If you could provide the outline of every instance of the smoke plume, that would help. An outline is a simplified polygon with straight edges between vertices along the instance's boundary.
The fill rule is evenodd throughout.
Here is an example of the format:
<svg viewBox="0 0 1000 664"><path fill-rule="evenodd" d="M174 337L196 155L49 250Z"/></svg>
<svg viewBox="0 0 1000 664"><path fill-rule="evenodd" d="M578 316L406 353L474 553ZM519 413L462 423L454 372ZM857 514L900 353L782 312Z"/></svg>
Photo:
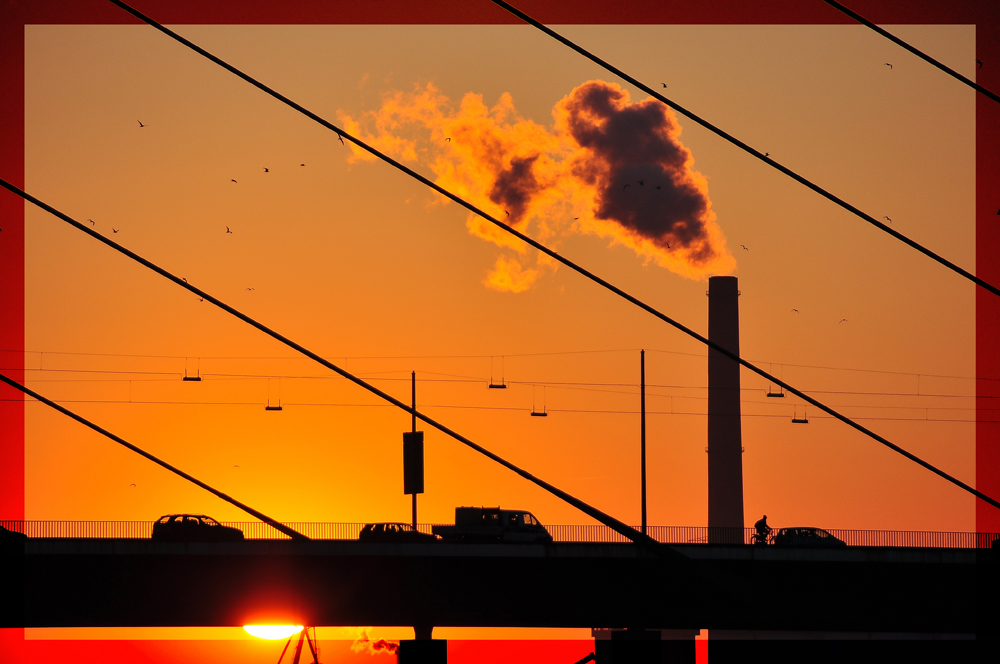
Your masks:
<svg viewBox="0 0 1000 664"><path fill-rule="evenodd" d="M371 640L366 630L362 630L361 634L356 638L351 647L351 651L356 653L367 652L372 655L380 653L392 654L398 650L399 643L394 641L388 641L384 639Z"/></svg>
<svg viewBox="0 0 1000 664"><path fill-rule="evenodd" d="M564 238L576 233L593 234L629 248L644 258L692 280L731 272L735 266L713 212L705 177L693 169L692 153L680 142L681 129L672 111L652 98L632 103L626 90L613 83L592 80L574 89L554 106L551 130L518 115L511 96L505 92L494 107L488 108L479 94L467 93L457 108L431 83L410 93L396 92L386 96L380 109L356 118L338 111L346 130L399 160L429 167L436 182L513 227L556 249ZM502 251L483 283L494 289L515 292L527 290L546 272L554 270L557 263L481 218L471 213L466 223L470 232L497 245ZM370 160L374 157L352 145L351 161ZM449 202L438 196L437 203Z"/></svg>

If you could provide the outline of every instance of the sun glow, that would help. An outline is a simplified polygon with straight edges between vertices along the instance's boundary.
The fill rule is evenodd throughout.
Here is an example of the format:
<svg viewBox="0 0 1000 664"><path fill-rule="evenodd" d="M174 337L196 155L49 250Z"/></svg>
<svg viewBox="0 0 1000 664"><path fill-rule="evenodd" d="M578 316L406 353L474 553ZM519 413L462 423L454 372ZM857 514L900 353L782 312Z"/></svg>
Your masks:
<svg viewBox="0 0 1000 664"><path fill-rule="evenodd" d="M255 637L273 640L282 639L296 634L302 630L304 626L280 625L244 625L244 630Z"/></svg>

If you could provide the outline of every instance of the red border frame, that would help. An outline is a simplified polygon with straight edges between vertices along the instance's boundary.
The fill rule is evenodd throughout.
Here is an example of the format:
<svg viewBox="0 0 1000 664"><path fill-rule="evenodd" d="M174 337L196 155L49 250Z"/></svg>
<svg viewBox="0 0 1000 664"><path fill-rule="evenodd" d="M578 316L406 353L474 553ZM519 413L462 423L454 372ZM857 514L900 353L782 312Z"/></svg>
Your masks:
<svg viewBox="0 0 1000 664"><path fill-rule="evenodd" d="M438 0L428 3L393 0L370 1L340 0L318 3L313 0L284 0L279 3L243 0L137 0L137 8L168 24L513 24L519 21L486 0ZM853 22L819 0L774 0L751 3L741 0L650 0L623 4L596 0L522 0L517 4L543 22L558 24L843 24ZM7 0L0 16L0 174L22 188L24 184L24 28L26 24L126 24L138 21L104 0ZM976 57L991 65L976 72L980 83L991 89L1000 89L1000 4L994 0L946 0L933 5L915 0L851 0L852 8L879 24L976 24ZM1000 284L1000 223L993 209L1000 209L1000 106L979 94L976 109L976 185L977 255L976 274L990 282ZM0 352L0 363L14 379L23 380L24 318L24 203L3 191L0 204L0 349L14 349L14 353ZM22 519L24 515L24 408L16 401L0 401L0 518ZM1000 300L979 289L976 300L977 377L1000 377ZM976 431L976 487L989 495L1000 496L1000 422L979 422ZM977 531L1000 531L1000 512L977 500L976 515ZM979 380L978 396L1000 396L1000 383ZM978 420L986 418L986 399L978 398ZM6 386L0 389L2 399L21 396Z"/></svg>

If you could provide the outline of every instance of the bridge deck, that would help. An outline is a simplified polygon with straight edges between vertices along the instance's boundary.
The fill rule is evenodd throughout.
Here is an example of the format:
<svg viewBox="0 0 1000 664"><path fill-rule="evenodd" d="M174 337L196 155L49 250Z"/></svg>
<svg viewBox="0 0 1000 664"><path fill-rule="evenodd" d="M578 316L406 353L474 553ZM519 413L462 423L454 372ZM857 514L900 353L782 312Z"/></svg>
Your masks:
<svg viewBox="0 0 1000 664"><path fill-rule="evenodd" d="M859 547L835 550L712 545L675 545L689 560L665 562L630 544L557 543L546 545L498 544L381 544L345 541L247 541L240 543L163 543L140 539L36 539L24 544L24 555L4 555L5 582L24 572L23 614L12 597L6 623L30 626L111 626L234 625L275 620L324 625L387 625L695 628L828 631L976 633L977 570L996 569L995 553L981 550Z"/></svg>

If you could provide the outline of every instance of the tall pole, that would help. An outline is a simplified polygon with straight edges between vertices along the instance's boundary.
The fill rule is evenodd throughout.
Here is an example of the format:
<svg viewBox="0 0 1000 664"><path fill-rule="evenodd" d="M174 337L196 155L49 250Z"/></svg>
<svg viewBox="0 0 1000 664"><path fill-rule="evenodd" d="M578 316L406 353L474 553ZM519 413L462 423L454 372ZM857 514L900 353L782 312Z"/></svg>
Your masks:
<svg viewBox="0 0 1000 664"><path fill-rule="evenodd" d="M640 351L640 381L641 405L641 518L642 534L647 535L646 470L646 419L645 396L645 374L644 349Z"/></svg>
<svg viewBox="0 0 1000 664"><path fill-rule="evenodd" d="M415 371L411 371L411 392L412 414L411 431L416 433L416 388ZM415 531L417 528L417 493L412 494L412 525Z"/></svg>

